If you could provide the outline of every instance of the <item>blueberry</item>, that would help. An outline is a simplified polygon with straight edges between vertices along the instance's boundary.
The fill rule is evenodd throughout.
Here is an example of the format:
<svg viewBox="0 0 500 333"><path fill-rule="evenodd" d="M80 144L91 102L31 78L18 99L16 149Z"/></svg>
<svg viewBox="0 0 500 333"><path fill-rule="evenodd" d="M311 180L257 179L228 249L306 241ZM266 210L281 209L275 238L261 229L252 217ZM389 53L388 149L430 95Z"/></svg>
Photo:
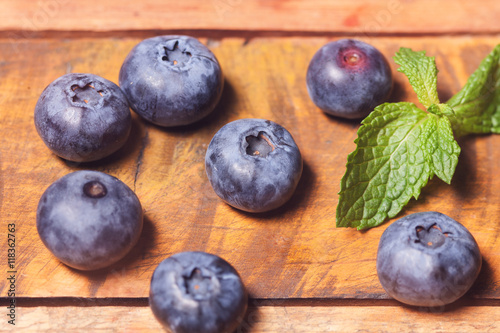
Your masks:
<svg viewBox="0 0 500 333"><path fill-rule="evenodd" d="M68 174L59 179L47 188L39 201L36 218L37 229L40 237L44 244L60 261L71 267L81 270L94 270L108 266L123 258L138 241L143 225L143 217L141 205L138 198L128 186L118 179L102 172L82 170Z"/></svg>
<svg viewBox="0 0 500 333"><path fill-rule="evenodd" d="M318 50L310 62L306 77L307 87L310 97L315 104L326 113L334 116L351 119L364 118L378 105L386 101L391 93L393 82L390 68L386 59L375 47L360 41L349 39L341 39L325 45Z"/></svg>
<svg viewBox="0 0 500 333"><path fill-rule="evenodd" d="M124 145L129 135L132 121L128 102L122 90L114 83L96 75L91 74L71 73L59 77L46 87L39 98L35 108L34 122L38 133L46 145L57 155L70 161L81 162L95 161L111 154Z"/></svg>
<svg viewBox="0 0 500 333"><path fill-rule="evenodd" d="M163 127L187 125L197 121L203 118L213 111L221 96L223 88L223 75L218 61L212 52L195 38L187 36L174 36L168 35L145 39L133 48L124 61L119 74L119 83L126 94L133 110L148 121Z"/></svg>
<svg viewBox="0 0 500 333"><path fill-rule="evenodd" d="M479 273L482 261L480 251L474 238L464 226L446 215L436 212L421 212L406 216L392 223L384 232L380 240L377 256L377 271L380 282L387 293L392 297L405 304L428 307L443 306L453 302L465 294L473 284Z"/></svg>
<svg viewBox="0 0 500 333"><path fill-rule="evenodd" d="M155 316L170 333L232 333L243 318L247 307L248 296L241 279L238 273L228 262L217 256L203 252L182 252L173 255L162 261L155 270L151 280L149 300L150 306Z"/></svg>
<svg viewBox="0 0 500 333"><path fill-rule="evenodd" d="M257 119L241 119L229 123L224 126L214 135L207 149L205 160L206 171L209 181L217 195L228 204L239 209L250 212L262 212L274 209L284 204L293 194L301 176L303 164L301 154L290 133L283 127L269 120Z"/></svg>

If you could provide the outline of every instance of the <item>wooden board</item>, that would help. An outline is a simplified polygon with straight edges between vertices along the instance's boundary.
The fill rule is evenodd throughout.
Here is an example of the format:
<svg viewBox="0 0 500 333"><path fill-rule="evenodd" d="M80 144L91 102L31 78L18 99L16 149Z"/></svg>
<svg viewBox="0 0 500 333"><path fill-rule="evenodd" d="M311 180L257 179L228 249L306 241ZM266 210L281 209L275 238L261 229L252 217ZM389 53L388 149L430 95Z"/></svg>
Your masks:
<svg viewBox="0 0 500 333"><path fill-rule="evenodd" d="M440 1L424 0L367 0L354 2L349 0L334 1L328 0L303 1L297 0L212 0L208 1L190 0L177 1L171 0L147 0L136 2L112 0L108 1L89 0L82 2L63 0L44 0L29 4L25 1L0 0L0 33L9 38L16 39L60 32L70 32L72 36L80 33L101 32L126 36L139 30L160 31L184 30L219 31L226 37L230 34L246 34L250 32L258 32L268 34L305 34L309 33L324 34L354 34L368 36L377 36L389 34L417 34L500 33L500 9L496 0L482 0L480 5L472 1L444 0Z"/></svg>
<svg viewBox="0 0 500 333"><path fill-rule="evenodd" d="M500 325L497 319L500 314L500 309L496 306L463 306L448 310L437 309L431 312L397 305L378 306L374 305L350 306L285 306L277 304L265 306L251 306L236 332L268 333L273 332L295 332L299 333L326 332L423 332L479 332L483 333L500 331ZM52 332L55 328L60 329L64 327L66 332L104 331L114 328L122 332L153 332L161 330L161 326L147 306L83 307L74 306L62 307L45 307L19 307L19 319L15 332L21 330L37 332Z"/></svg>
<svg viewBox="0 0 500 333"><path fill-rule="evenodd" d="M309 61L316 50L332 38L323 37L291 38L245 38L203 39L217 56L225 73L226 82L222 100L213 115L190 127L163 130L134 117L133 130L126 146L116 154L102 161L89 164L66 163L49 152L37 135L33 122L33 110L41 91L54 79L68 72L90 72L117 82L119 69L126 54L143 38L100 38L0 40L0 134L0 212L2 230L7 230L7 224L16 224L17 254L17 297L147 297L151 275L157 264L170 254L186 250L202 250L220 255L234 265L240 273L252 297L264 299L311 298L343 299L348 298L374 299L387 298L378 281L375 269L375 256L380 236L388 224L365 232L335 228L335 209L337 204L340 179L344 173L347 154L353 150L358 122L335 119L320 112L309 99L305 85L305 74ZM145 227L139 243L126 258L110 268L97 272L80 272L64 266L45 249L36 232L35 221L36 207L41 194L54 181L69 172L80 169L95 169L115 175L135 190L143 205L145 216ZM290 202L276 212L256 215L240 212L221 202L211 189L204 171L205 150L213 134L227 122L246 117L266 118L280 123L292 133L304 157L305 168L299 187ZM434 178L424 190L418 202L413 200L400 216L419 211L437 210L449 215L466 225L478 241L484 260L483 271L468 297L497 299L500 295L499 195L500 178L495 176L500 169L500 135L461 138L462 153L455 177L450 186ZM391 56L402 46L426 51L436 59L439 70L438 89L443 101L457 92L481 61L500 40L497 36L444 36L423 38L381 37L364 39L380 49L390 60L395 80L392 101L417 101L405 77L397 71ZM6 295L8 285L6 279L0 279L1 295Z"/></svg>
<svg viewBox="0 0 500 333"><path fill-rule="evenodd" d="M16 224L16 327L7 324L5 313L0 331L74 332L103 331L149 332L161 329L147 305L148 284L154 267L167 255L182 250L206 250L227 258L240 272L251 294L250 308L237 332L498 332L500 273L498 186L500 136L487 136L460 138L462 150L455 178L450 186L434 178L423 191L419 201L412 200L401 215L427 210L439 210L466 224L478 241L484 260L481 274L470 292L456 304L430 311L409 307L388 299L379 284L374 270L377 241L388 224L365 232L334 228L335 205L346 158L352 148L358 123L326 117L309 100L305 86L305 69L314 52L328 40L351 36L371 43L390 58L401 45L426 50L435 57L439 67L438 90L443 101L457 92L482 59L500 40L500 8L498 0L471 1L391 0L346 1L252 0L152 0L134 1L0 0L0 227L4 236L0 248L7 255L7 224ZM127 52L143 38L170 33L189 34L202 39L217 54L226 75L226 85L221 103L213 115L192 127L166 130L150 125L134 116L134 126L127 147L108 159L87 165L67 164L52 155L37 136L33 123L33 109L39 95L48 82L67 72L91 72L117 82L119 68ZM85 168L100 170L118 176L138 193L145 209L146 223L140 242L126 258L109 269L84 274L61 265L45 250L35 231L35 209L41 193L52 181L74 170ZM211 189L203 170L204 152L212 135L226 122L243 117L265 117L281 123L292 132L305 158L304 176L291 202L277 212L257 216L239 212L220 202ZM418 102L407 82L390 59L396 84L391 100ZM7 276L0 280L0 306L9 305ZM3 259L4 276L10 270Z"/></svg>

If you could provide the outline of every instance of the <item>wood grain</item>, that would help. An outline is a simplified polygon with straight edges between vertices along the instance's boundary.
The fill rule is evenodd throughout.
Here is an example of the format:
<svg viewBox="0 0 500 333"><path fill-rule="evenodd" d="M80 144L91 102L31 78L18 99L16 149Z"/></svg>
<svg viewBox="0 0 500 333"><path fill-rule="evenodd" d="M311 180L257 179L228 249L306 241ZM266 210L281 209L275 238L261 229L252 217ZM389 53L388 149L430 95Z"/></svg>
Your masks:
<svg viewBox="0 0 500 333"><path fill-rule="evenodd" d="M480 5L472 1L445 0L441 1L423 0L368 0L357 2L346 0L339 1L321 0L312 1L290 0L211 0L207 1L189 0L100 1L90 0L83 2L63 0L42 0L34 2L7 0L0 0L0 31L13 39L35 36L41 32L61 31L82 32L110 32L121 34L125 32L141 30L157 31L178 30L208 30L237 31L241 33L256 32L293 33L352 34L375 36L390 34L441 34L472 33L476 34L500 32L500 6L497 0L483 0Z"/></svg>
<svg viewBox="0 0 500 333"><path fill-rule="evenodd" d="M204 250L223 256L239 270L253 298L238 332L499 332L500 261L499 220L499 136L466 137L459 140L463 152L451 187L434 178L427 186L417 202L413 199L401 215L427 210L440 210L465 224L477 239L484 259L481 274L471 291L458 303L431 311L404 306L387 298L376 278L375 259L378 238L390 222L364 233L333 227L337 194L347 155L353 148L358 124L325 116L309 100L305 86L305 72L310 58L321 45L335 38L354 36L374 45L390 58L401 45L423 50L436 57L439 69L438 92L443 101L457 92L482 59L500 40L500 3L496 0L473 1L391 0L340 1L258 0L150 0L136 1L0 0L0 229L5 236L9 222L16 225L17 322L13 330L5 318L0 324L0 331L53 332L159 332L160 326L147 306L148 283L155 266L168 255L183 250ZM119 68L128 51L143 38L165 33L183 33L201 37L217 55L225 72L226 84L221 103L213 115L192 127L165 130L151 125L134 116L133 132L126 147L111 157L93 164L68 164L51 154L36 134L33 123L33 108L44 86L66 72L91 72L117 82ZM125 259L108 269L84 274L60 264L43 246L35 230L35 211L39 196L51 182L73 170L96 169L119 177L138 193L146 213L145 229L138 245ZM262 117L278 121L292 132L305 158L304 176L292 201L273 214L255 215L241 213L220 202L209 186L203 168L204 152L212 135L226 122L245 117ZM389 58L397 82L391 100L418 102L408 83ZM0 305L8 304L6 276L0 280ZM7 245L6 236L0 242L5 257ZM4 273L8 270L5 258L1 267Z"/></svg>
<svg viewBox="0 0 500 333"><path fill-rule="evenodd" d="M309 99L305 85L305 75L309 59L329 38L272 38L204 40L217 56L224 70L226 83L221 102L214 114L193 126L162 130L135 117L131 136L126 146L110 158L91 164L66 163L49 152L37 135L33 122L33 110L41 91L54 79L68 72L91 72L116 82L122 61L130 50L141 39L133 38L74 39L38 39L27 41L0 40L0 134L0 166L1 174L0 203L1 229L6 230L7 223L15 223L17 228L17 296L36 297L72 296L77 297L147 297L151 275L157 264L170 254L187 250L200 250L218 254L233 264L240 273L252 297L263 298L387 298L378 281L375 269L375 256L380 236L388 224L365 232L335 228L335 215L340 179L344 173L347 154L353 150L358 123L328 117L317 109ZM45 189L59 177L78 169L96 169L116 176L135 190L145 209L145 227L139 243L126 258L108 269L95 272L80 272L64 266L46 250L36 233L35 214L38 200ZM280 123L292 133L304 157L305 167L299 187L289 203L272 213L255 215L240 212L221 202L212 191L204 172L204 156L207 145L215 132L227 122L244 117L266 118ZM500 135L461 138L462 152L456 175L450 187L436 178L429 183L418 201L412 200L400 216L419 211L438 210L462 222L476 238L484 258L484 266L478 281L468 296L476 298L499 298L500 292L499 188L500 152L496 147L500 144ZM424 51L435 57L439 69L438 90L443 101L457 92L482 59L500 40L495 37L464 37L413 38L391 37L365 39L390 58L401 45ZM390 60L396 84L391 100L418 102L407 81ZM0 295L5 295L8 287L5 279L0 279ZM5 237L0 247L6 248Z"/></svg>
<svg viewBox="0 0 500 333"><path fill-rule="evenodd" d="M500 314L500 309L495 306L465 306L449 311L439 311L431 312L399 306L336 306L332 307L322 306L313 307L293 306L251 306L240 326L234 333L250 332L255 333L284 332L386 332L451 332L478 332L483 333L500 331L500 325L497 319ZM18 309L18 318L15 329L9 330L12 332L21 330L36 332L97 332L101 331L112 332L150 332L161 331L161 326L148 307L117 306L113 307L75 307L22 307Z"/></svg>

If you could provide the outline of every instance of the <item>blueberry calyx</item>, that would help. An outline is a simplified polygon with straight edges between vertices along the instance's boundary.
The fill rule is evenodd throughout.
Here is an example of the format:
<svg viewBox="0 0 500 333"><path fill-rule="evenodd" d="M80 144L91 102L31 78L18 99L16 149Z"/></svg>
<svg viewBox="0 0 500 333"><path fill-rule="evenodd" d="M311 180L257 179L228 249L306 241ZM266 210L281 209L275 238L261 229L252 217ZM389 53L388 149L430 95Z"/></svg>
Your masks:
<svg viewBox="0 0 500 333"><path fill-rule="evenodd" d="M357 48L344 48L339 51L339 56L342 68L343 67L347 67L352 68L361 67L363 66L365 62L366 56L362 51Z"/></svg>
<svg viewBox="0 0 500 333"><path fill-rule="evenodd" d="M362 58L360 54L354 51L352 52L346 53L344 56L344 62L348 65L354 66L358 64L361 60L361 58Z"/></svg>
<svg viewBox="0 0 500 333"><path fill-rule="evenodd" d="M202 272L201 268L195 267L182 276L183 280L183 286L186 294L198 301L210 299L220 288L218 287L219 285L217 278L208 272Z"/></svg>
<svg viewBox="0 0 500 333"><path fill-rule="evenodd" d="M70 95L72 102L80 105L83 103L88 105L95 106L100 103L100 102L104 96L103 94L104 90L96 88L95 83L91 82L90 83L82 84L81 83L72 85L70 89L71 89L72 93Z"/></svg>
<svg viewBox="0 0 500 333"><path fill-rule="evenodd" d="M430 226L426 228L420 225L415 228L417 240L416 238L415 243L420 243L430 248L437 248L441 246L445 243L446 238L452 233L447 232L443 232L441 228L435 223Z"/></svg>
<svg viewBox="0 0 500 333"><path fill-rule="evenodd" d="M265 158L271 152L275 150L275 146L269 137L264 131L260 131L257 136L251 135L246 136L245 140L248 144L246 151L248 155L261 157Z"/></svg>
<svg viewBox="0 0 500 333"><path fill-rule="evenodd" d="M192 53L187 51L188 50L181 51L179 47L179 41L176 41L174 45L171 49L165 46L163 48L165 53L166 54L162 56L162 61L170 62L174 65L183 65L183 64L188 62L192 56Z"/></svg>
<svg viewBox="0 0 500 333"><path fill-rule="evenodd" d="M107 193L107 189L105 185L100 182L96 180L92 181L90 181L84 184L83 189L84 194L89 197L92 198L103 198Z"/></svg>

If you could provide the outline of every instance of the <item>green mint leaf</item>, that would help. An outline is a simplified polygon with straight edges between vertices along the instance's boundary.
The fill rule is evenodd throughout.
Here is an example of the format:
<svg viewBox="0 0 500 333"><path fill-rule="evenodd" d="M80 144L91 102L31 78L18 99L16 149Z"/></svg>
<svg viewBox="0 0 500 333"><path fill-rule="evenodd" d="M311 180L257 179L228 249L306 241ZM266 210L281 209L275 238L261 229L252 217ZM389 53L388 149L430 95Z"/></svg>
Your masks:
<svg viewBox="0 0 500 333"><path fill-rule="evenodd" d="M451 122L446 116L436 117L436 122L431 126L428 129L432 131L429 135L430 139L427 140L425 149L428 157L428 163L430 164L432 172L445 182L450 184L458 161L458 157L461 150L458 144L455 140ZM447 105L442 104L438 105L433 105L427 110L434 114L444 114L449 113L452 108ZM439 112L434 111L436 108L440 110Z"/></svg>
<svg viewBox="0 0 500 333"><path fill-rule="evenodd" d="M438 104L439 100L437 90L437 75L438 71L435 62L434 57L425 56L425 51L415 52L408 48L402 48L394 55L394 61L401 66L397 71L404 73L408 78L421 103L427 108L434 104Z"/></svg>
<svg viewBox="0 0 500 333"><path fill-rule="evenodd" d="M337 227L355 227L359 230L379 226L385 219L396 216L413 196L417 200L421 189L434 174L449 183L455 169L460 149L454 139L450 123L446 117L423 111L412 103L403 102L382 104L363 120L356 139L357 149L348 156L345 174L342 179L337 214ZM432 111L437 111L440 107L434 106Z"/></svg>
<svg viewBox="0 0 500 333"><path fill-rule="evenodd" d="M493 50L481 63L479 67L469 78L465 86L446 103L453 109L445 113L451 121L454 131L457 136L476 133L500 133L500 43Z"/></svg>

